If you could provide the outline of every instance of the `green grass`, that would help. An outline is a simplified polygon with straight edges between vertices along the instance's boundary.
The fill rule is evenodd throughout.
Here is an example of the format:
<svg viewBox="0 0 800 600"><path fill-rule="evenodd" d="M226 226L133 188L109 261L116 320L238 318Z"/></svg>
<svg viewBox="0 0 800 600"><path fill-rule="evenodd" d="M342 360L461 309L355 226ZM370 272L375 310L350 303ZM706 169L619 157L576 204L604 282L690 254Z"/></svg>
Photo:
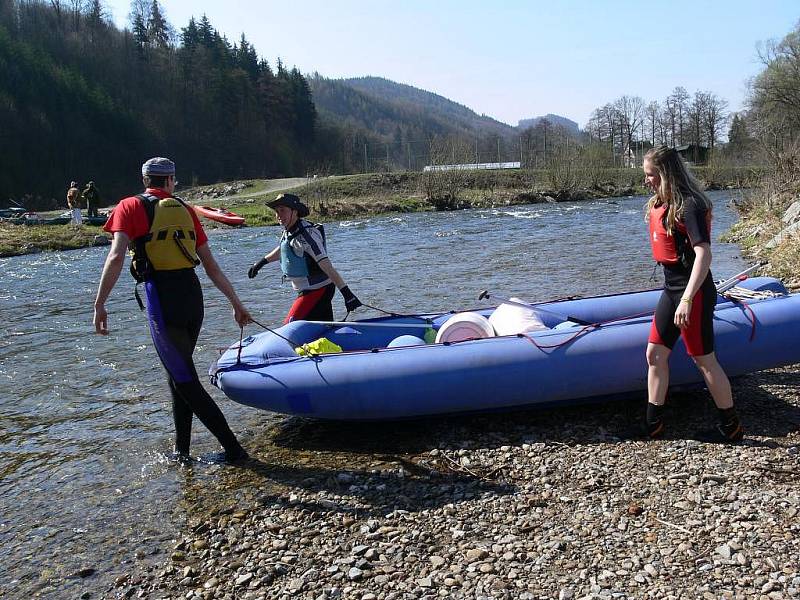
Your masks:
<svg viewBox="0 0 800 600"><path fill-rule="evenodd" d="M71 225L13 225L0 222L0 257L5 257L47 251L77 249L93 245L95 236L103 233L100 227L86 225L78 227Z"/></svg>
<svg viewBox="0 0 800 600"><path fill-rule="evenodd" d="M289 190L302 198L311 209L311 218L318 221L328 221L397 212L414 212L435 210L434 204L426 198L424 180L425 174L418 172L360 174L319 178ZM480 207L531 203L546 195L562 199L571 197L551 188L549 171L542 169L459 171L456 202L444 205L449 208ZM79 229L68 226L14 226L0 224L0 257L47 250L61 250L90 246L101 228L85 226ZM233 195L223 198L204 197L201 192L231 184L222 183L182 191L181 196L198 204L224 207L244 217L248 226L276 225L274 212L264 204L280 192L274 180L246 180L250 185ZM611 168L592 172L591 178L596 185L583 185L577 198L585 198L646 193L641 184L643 176L639 168ZM714 180L717 185L740 185L751 180L757 170L750 168L715 170L701 167L694 170L699 176ZM212 221L203 220L206 227L228 227ZM578 174L585 179L590 179L586 171Z"/></svg>

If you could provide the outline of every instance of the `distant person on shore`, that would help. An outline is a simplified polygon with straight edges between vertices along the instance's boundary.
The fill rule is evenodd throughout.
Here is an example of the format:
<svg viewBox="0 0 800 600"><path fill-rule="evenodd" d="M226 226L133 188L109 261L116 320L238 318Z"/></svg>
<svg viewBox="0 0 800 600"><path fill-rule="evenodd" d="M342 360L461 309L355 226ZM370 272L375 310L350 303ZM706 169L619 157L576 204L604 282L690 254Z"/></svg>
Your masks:
<svg viewBox="0 0 800 600"><path fill-rule="evenodd" d="M76 225L82 225L81 204L81 194L77 182L72 181L66 195L67 206L72 211L72 223Z"/></svg>
<svg viewBox="0 0 800 600"><path fill-rule="evenodd" d="M100 199L99 193L93 181L89 181L85 189L83 190L82 195L86 202L87 214L87 218L97 217L98 215L97 209L99 205Z"/></svg>
<svg viewBox="0 0 800 600"><path fill-rule="evenodd" d="M131 272L137 282L144 283L147 314L154 346L167 372L176 433L175 452L179 459L188 459L193 415L197 417L221 443L224 449L223 459L229 462L240 461L248 456L229 427L222 412L200 382L192 357L204 317L203 293L194 268L201 264L209 278L231 303L235 320L241 327L252 321L251 317L212 255L206 235L194 212L179 199L173 196L175 184L175 164L167 158L157 157L144 162L141 171L145 188L144 193L122 199L103 228L113 234L113 241L104 265L94 305L94 323L97 333L105 335L109 332L105 303L118 279L125 261L126 251L130 243L134 253L131 263Z"/></svg>
<svg viewBox="0 0 800 600"><path fill-rule="evenodd" d="M646 184L654 193L646 206L650 242L654 258L664 269L665 285L654 315L646 352L648 368L648 400L646 418L646 435L650 438L662 437L665 428L662 416L669 384L669 357L678 337L682 337L687 353L694 361L701 373L717 408L718 424L714 430L702 434L699 439L732 443L742 440L743 430L734 407L730 383L714 353L713 315L718 294L710 271L712 203L674 149L662 146L646 152L643 163Z"/></svg>
<svg viewBox="0 0 800 600"><path fill-rule="evenodd" d="M340 289L348 314L363 305L352 292L332 264L327 253L325 235L322 227L304 219L309 213L309 208L294 194L281 194L267 205L274 209L277 219L284 229L279 245L249 268L248 278L255 278L260 269L268 263L280 261L281 270L285 278L289 279L298 296L285 318L285 323L297 320L333 321L332 299L336 288Z"/></svg>

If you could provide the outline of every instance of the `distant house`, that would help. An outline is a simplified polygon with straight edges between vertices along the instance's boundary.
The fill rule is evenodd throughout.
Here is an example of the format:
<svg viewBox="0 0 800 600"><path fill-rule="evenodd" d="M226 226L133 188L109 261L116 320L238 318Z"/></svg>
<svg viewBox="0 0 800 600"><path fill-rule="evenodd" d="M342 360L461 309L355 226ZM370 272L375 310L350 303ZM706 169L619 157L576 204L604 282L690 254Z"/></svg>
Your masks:
<svg viewBox="0 0 800 600"><path fill-rule="evenodd" d="M649 141L645 140L633 140L630 146L626 146L621 154L620 159L623 166L629 168L640 168L644 154L653 147Z"/></svg>
<svg viewBox="0 0 800 600"><path fill-rule="evenodd" d="M706 164L709 156L709 148L701 145L693 144L685 144L674 148L686 162L696 165Z"/></svg>
<svg viewBox="0 0 800 600"><path fill-rule="evenodd" d="M637 167L641 163L637 158L636 154L630 147L626 147L622 154L622 162L624 167L631 168Z"/></svg>

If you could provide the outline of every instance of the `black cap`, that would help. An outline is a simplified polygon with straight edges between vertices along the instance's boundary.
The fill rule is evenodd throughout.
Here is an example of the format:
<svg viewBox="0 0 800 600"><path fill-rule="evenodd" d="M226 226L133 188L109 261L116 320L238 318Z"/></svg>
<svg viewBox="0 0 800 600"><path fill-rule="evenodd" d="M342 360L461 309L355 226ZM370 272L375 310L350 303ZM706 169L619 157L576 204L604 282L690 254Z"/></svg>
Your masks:
<svg viewBox="0 0 800 600"><path fill-rule="evenodd" d="M309 209L295 194L280 194L272 201L267 203L267 206L274 209L280 206L285 206L298 212L298 216L301 218L305 217L309 215Z"/></svg>

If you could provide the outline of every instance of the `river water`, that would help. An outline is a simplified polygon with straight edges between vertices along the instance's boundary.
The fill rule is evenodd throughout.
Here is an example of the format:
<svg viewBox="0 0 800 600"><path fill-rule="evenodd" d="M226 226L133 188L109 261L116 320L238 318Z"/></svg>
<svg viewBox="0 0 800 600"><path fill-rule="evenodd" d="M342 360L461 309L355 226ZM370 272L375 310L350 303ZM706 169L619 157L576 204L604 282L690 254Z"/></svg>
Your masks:
<svg viewBox="0 0 800 600"><path fill-rule="evenodd" d="M134 561L164 549L188 517L187 500L198 487L214 486L224 465L198 464L188 470L165 459L173 444L169 394L143 318L132 295L132 280L124 273L108 303L110 336L93 335L92 304L106 249L91 249L0 259L0 545L0 597L78 597L90 582L75 575L82 569L95 569L88 589L103 590ZM355 293L368 304L399 312L431 312L475 308L480 289L533 301L657 287L642 214L643 196L576 203L545 204L443 213L402 214L327 224L326 229L331 259ZM294 296L288 285L282 284L275 264L265 267L254 281L246 278L247 267L277 243L279 228L210 231L212 251L259 322L279 324ZM206 320L195 357L201 371L217 356L217 349L236 341L239 333L225 300L205 278ZM232 403L207 385L245 444L279 418ZM715 243L713 270L719 280L745 267L737 246ZM729 192L713 192L715 239L737 220ZM192 451L194 455L217 450L214 439L195 421ZM342 301L337 294L334 314L344 316Z"/></svg>

